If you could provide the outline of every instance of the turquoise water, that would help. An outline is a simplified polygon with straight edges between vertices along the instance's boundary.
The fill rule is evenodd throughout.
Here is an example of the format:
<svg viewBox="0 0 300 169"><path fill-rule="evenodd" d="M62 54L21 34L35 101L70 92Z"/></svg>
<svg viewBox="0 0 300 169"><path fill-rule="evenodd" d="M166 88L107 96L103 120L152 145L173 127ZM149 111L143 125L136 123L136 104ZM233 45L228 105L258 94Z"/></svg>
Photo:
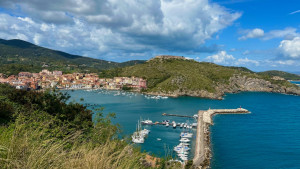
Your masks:
<svg viewBox="0 0 300 169"><path fill-rule="evenodd" d="M300 85L300 81L291 81L291 83L294 83L298 85L299 86Z"/></svg>
<svg viewBox="0 0 300 169"><path fill-rule="evenodd" d="M190 119L175 117L165 117L160 114L164 113L168 113L190 115L196 114L199 109L218 108L237 108L241 106L251 111L251 114L237 115L216 115L213 119L215 125L211 127L212 135L211 134L213 155L211 168L215 169L224 168L232 169L251 168L300 168L300 97L296 96L268 93L251 92L226 95L224 100L213 100L189 97L169 98L164 100L146 99L143 95L126 93L125 95L115 96L116 92L85 91L79 90L73 92L69 91L71 98L80 103L80 98L84 98L83 103L94 104L105 107L104 112L116 112L117 118L112 122L121 124L124 134L131 134L135 131L137 120L141 117L145 119L150 119L154 121L160 121L166 119L178 122L185 122ZM165 126L150 126L151 133L141 146L142 150L162 156L166 155L166 150L172 150L174 146L179 143L179 136L181 129L166 128ZM156 140L161 137L161 141Z"/></svg>

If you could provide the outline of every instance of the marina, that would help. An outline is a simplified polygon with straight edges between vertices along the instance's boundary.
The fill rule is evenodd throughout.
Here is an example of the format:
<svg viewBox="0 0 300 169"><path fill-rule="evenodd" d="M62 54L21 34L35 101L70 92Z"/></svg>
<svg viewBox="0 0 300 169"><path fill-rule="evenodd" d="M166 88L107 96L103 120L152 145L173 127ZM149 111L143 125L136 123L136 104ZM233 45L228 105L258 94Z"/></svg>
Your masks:
<svg viewBox="0 0 300 169"><path fill-rule="evenodd" d="M242 108L238 108L236 109L217 109L199 110L197 115L189 116L190 117L197 117L197 122L192 125L185 123L177 123L174 121L170 122L170 120L164 120L161 122L157 122L153 123L152 120L145 120L138 124L140 127L140 124L147 125L165 125L167 128L170 124L175 130L179 125L179 128L183 128L187 130L180 133L180 137L179 144L172 149L177 153L177 158L179 158L183 163L190 159L188 158L190 147L189 147L193 133L189 132L188 128L189 129L196 128L197 130L196 134L194 158L193 159L193 164L198 167L207 167L209 164L209 160L211 157L209 135L208 129L209 125L213 125L212 117L216 114L240 114L251 113L247 110ZM143 129L146 130L147 134L136 134L141 132L144 130L139 130L139 132L135 132L132 137L134 143L144 143L144 137L149 133L147 129ZM179 115L171 114L171 116L182 117L188 117L183 115ZM166 114L164 113L161 115L166 116ZM139 136L142 135L142 138Z"/></svg>
<svg viewBox="0 0 300 169"><path fill-rule="evenodd" d="M170 120L164 120L161 122L157 122L153 123L153 121L149 119L145 120L138 121L137 127L137 131L135 131L132 135L132 142L138 144L142 144L145 142L145 138L147 137L150 132L151 131L142 127L143 126L147 126L160 125L168 127L170 126L174 129L178 128L182 130L182 131L179 136L179 144L174 147L173 150L176 154L175 159L183 164L188 160L189 160L189 156L191 148L190 147L192 139L193 133L190 131L197 128L197 123L189 124L191 123L177 123L174 121L170 122ZM161 141L161 138L157 138L157 141ZM186 117L184 116L176 116L179 117Z"/></svg>

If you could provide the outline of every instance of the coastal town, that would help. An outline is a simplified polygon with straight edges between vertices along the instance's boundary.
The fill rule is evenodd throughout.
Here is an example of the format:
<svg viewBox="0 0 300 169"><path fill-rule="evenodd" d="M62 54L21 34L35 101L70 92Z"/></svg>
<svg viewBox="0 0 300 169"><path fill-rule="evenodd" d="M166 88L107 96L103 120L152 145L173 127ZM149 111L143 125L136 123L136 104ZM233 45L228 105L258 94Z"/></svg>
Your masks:
<svg viewBox="0 0 300 169"><path fill-rule="evenodd" d="M83 73L79 73L65 74L61 71L50 71L45 69L38 73L21 72L17 75L12 75L7 77L3 74L0 73L0 83L6 83L12 85L18 89L31 90L35 90L52 88L63 89L102 89L115 90L128 89L136 91L139 91L147 88L146 80L142 78L136 77L123 77L105 78L101 78L95 73L88 73L90 74Z"/></svg>

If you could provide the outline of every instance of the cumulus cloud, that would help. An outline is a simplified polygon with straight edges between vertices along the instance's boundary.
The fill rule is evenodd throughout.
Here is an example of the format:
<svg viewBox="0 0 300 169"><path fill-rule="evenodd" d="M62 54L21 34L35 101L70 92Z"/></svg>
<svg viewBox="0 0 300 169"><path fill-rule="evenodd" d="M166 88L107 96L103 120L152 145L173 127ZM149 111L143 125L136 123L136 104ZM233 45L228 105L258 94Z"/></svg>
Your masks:
<svg viewBox="0 0 300 169"><path fill-rule="evenodd" d="M295 37L300 36L300 33L298 33L296 28L291 27L287 27L287 28L280 30L272 30L268 32L264 32L264 30L256 28L256 29L251 30L247 30L243 31L244 36L239 37L239 40L244 40L252 38L259 38L263 40L268 40L278 38L288 39L292 39Z"/></svg>
<svg viewBox="0 0 300 169"><path fill-rule="evenodd" d="M252 38L259 38L264 36L264 30L258 28L254 28L256 29L244 31L246 32L246 34L240 37L239 36L239 40L244 40Z"/></svg>
<svg viewBox="0 0 300 169"><path fill-rule="evenodd" d="M214 55L209 56L205 58L205 61L213 62L213 63L225 65L232 66L258 66L260 65L260 61L256 60L248 59L247 57L245 58L238 58L238 59L234 57L235 56L229 54L225 51L220 51L220 52Z"/></svg>
<svg viewBox="0 0 300 169"><path fill-rule="evenodd" d="M17 38L17 34L23 34L23 39L27 37L29 41L56 48L66 48L68 52L80 51L92 57L97 57L98 54L112 55L113 51L117 55L125 53L144 53L153 51L160 52L166 51L181 52L185 53L190 52L215 52L218 48L209 48L203 47L204 42L213 37L216 33L232 24L237 19L242 15L237 12L231 12L225 8L219 5L206 0L155 0L149 1L127 0L122 1L110 0L75 0L58 0L46 1L28 0L24 1L14 0L8 1L0 1L0 7L6 8L16 13L15 15L10 15L2 14L0 21L0 34L2 38ZM9 31L5 26L16 25L26 29L19 31L15 28ZM14 17L18 14L23 17Z"/></svg>
<svg viewBox="0 0 300 169"><path fill-rule="evenodd" d="M228 52L224 51L220 51L220 52L214 55L209 56L205 58L205 60L211 62L219 64L227 64L225 65L231 64L234 59L235 61L235 58L231 55L226 53Z"/></svg>
<svg viewBox="0 0 300 169"><path fill-rule="evenodd" d="M287 28L286 28L282 30L273 30L265 34L265 36L261 39L266 40L268 40L276 38L293 39L295 37L300 36L300 34L298 33L296 28L293 28L289 27Z"/></svg>
<svg viewBox="0 0 300 169"><path fill-rule="evenodd" d="M256 60L254 60L248 59L247 57L245 58L241 58L237 60L234 64L240 66L244 65L249 66L249 64L254 64L255 66L259 66L260 64L260 62Z"/></svg>
<svg viewBox="0 0 300 169"><path fill-rule="evenodd" d="M290 40L283 40L280 42L279 49L283 55L284 56L290 59L300 59L300 37L295 37L294 39Z"/></svg>

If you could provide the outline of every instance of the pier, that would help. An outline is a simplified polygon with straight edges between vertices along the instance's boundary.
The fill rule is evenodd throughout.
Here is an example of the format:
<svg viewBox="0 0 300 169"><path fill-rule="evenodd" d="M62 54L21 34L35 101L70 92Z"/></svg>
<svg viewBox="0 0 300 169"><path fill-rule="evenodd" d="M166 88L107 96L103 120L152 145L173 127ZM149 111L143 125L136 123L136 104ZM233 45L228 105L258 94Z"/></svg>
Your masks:
<svg viewBox="0 0 300 169"><path fill-rule="evenodd" d="M193 161L193 165L198 168L207 168L209 165L210 161L209 161L211 157L209 127L211 125L213 125L212 119L213 115L218 114L242 114L251 113L247 110L242 108L238 108L236 109L215 109L203 110L199 110L198 114L198 118L197 133L195 147L195 153Z"/></svg>
<svg viewBox="0 0 300 169"><path fill-rule="evenodd" d="M174 114L170 114L164 113L161 115L166 116L172 116L181 117L194 118L194 116L180 115Z"/></svg>

